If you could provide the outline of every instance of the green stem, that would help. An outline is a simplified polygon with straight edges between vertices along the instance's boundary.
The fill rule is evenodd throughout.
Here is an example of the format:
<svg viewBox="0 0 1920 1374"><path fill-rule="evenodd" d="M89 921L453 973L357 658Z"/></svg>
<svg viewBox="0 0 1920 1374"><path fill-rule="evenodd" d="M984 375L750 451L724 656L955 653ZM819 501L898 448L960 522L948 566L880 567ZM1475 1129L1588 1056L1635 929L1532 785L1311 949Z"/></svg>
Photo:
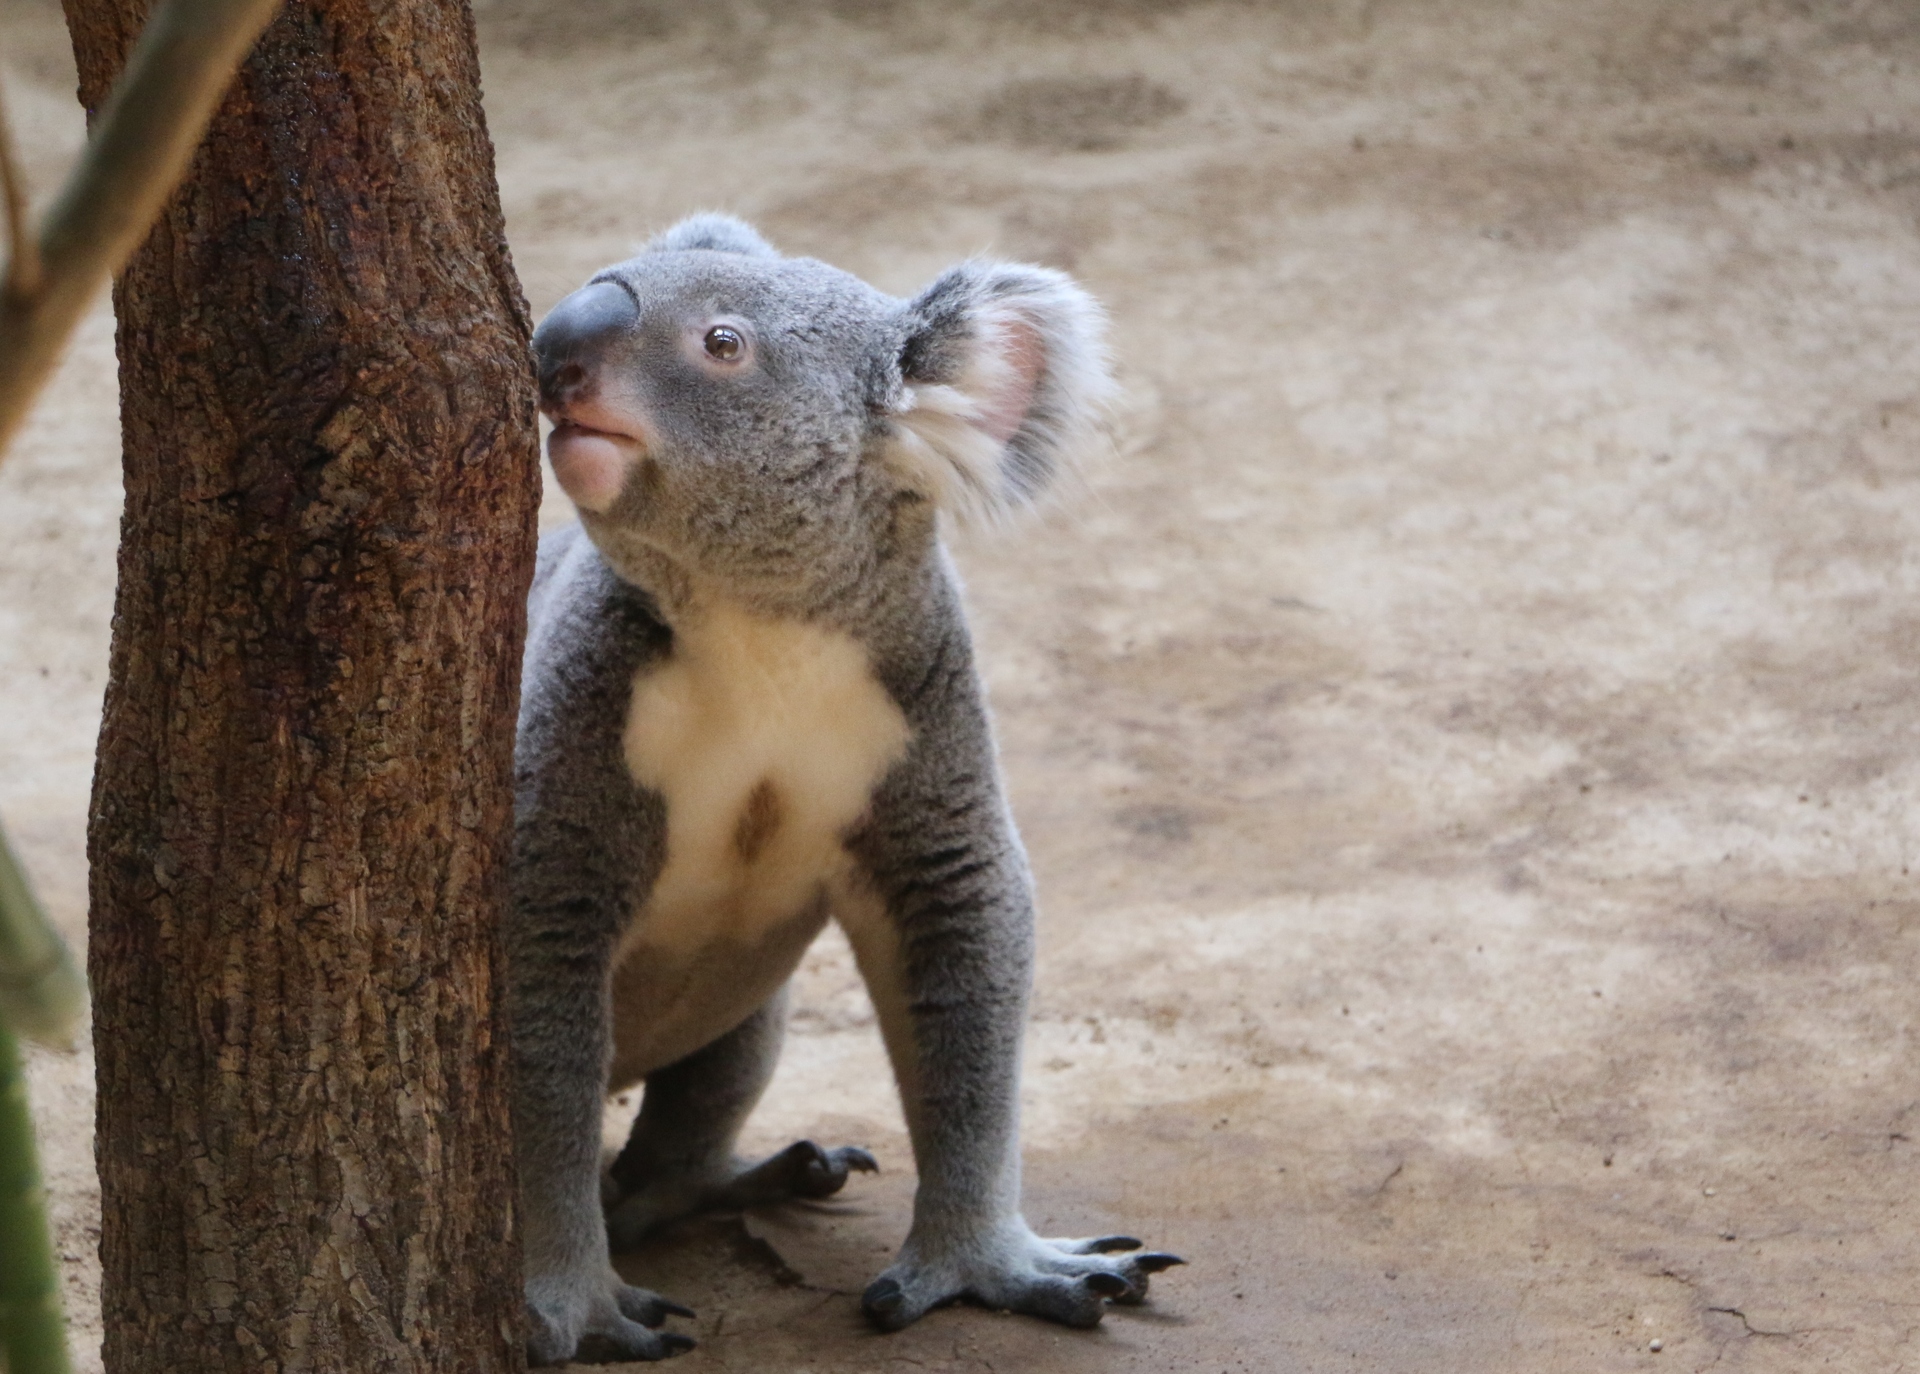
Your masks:
<svg viewBox="0 0 1920 1374"><path fill-rule="evenodd" d="M0 1368L11 1374L68 1374L69 1366L57 1274L49 1235L26 1085L18 1048L4 1021L0 1019Z"/></svg>
<svg viewBox="0 0 1920 1374"><path fill-rule="evenodd" d="M55 1045L67 1043L86 1003L86 987L61 938L48 922L0 830L0 1018L15 1034Z"/></svg>

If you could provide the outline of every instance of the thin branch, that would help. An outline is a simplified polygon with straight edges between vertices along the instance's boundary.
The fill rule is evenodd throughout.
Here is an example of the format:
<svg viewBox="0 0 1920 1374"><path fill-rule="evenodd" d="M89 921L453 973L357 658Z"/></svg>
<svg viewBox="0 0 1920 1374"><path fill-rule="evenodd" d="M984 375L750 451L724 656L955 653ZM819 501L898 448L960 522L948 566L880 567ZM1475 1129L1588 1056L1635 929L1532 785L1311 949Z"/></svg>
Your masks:
<svg viewBox="0 0 1920 1374"><path fill-rule="evenodd" d="M28 224L25 190L9 132L0 109L0 199L4 199L9 259L0 277L0 456L21 423L100 283L123 265L180 179L241 59L266 25L280 0L159 0L38 240ZM58 1274L51 1250L14 1030L57 1042L69 1036L85 1005L85 985L59 935L51 928L0 834L0 1367L37 1374L66 1374L68 1368Z"/></svg>
<svg viewBox="0 0 1920 1374"><path fill-rule="evenodd" d="M37 240L28 223L25 189L9 133L0 115L0 168L11 255L0 281L0 456L15 433L101 283L124 264L181 178L236 68L281 0L159 0L96 123L85 151L50 210ZM85 1002L84 984L59 936L52 930L0 834L0 1008L18 1032L58 1041L69 1033Z"/></svg>
<svg viewBox="0 0 1920 1374"><path fill-rule="evenodd" d="M28 197L7 118L4 101L0 99L0 193L4 199L9 257L5 277L0 279L0 293L21 298L31 297L37 289L40 278L39 247L28 223Z"/></svg>
<svg viewBox="0 0 1920 1374"><path fill-rule="evenodd" d="M100 284L119 268L139 244L185 170L238 65L276 10L281 0L158 0L117 84L101 112L80 161L48 213L39 241L39 281L27 297L0 291L0 454L16 431Z"/></svg>

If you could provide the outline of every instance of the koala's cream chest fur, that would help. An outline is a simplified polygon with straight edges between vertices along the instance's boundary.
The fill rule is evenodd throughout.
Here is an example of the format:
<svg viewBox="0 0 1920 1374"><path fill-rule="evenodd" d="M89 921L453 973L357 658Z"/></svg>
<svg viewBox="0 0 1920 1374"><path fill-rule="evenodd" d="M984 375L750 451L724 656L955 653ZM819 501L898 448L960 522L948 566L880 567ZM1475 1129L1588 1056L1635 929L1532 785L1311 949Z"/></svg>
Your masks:
<svg viewBox="0 0 1920 1374"><path fill-rule="evenodd" d="M865 651L849 635L827 627L758 615L720 599L691 611L676 623L672 657L642 670L633 689L623 741L625 761L636 782L663 795L668 815L665 866L622 940L616 959L649 968L645 1044L620 1034L615 1058L636 1075L699 1047L771 993L738 977L693 976L710 952L758 950L799 922L809 935L825 914L824 897L848 866L842 838L865 810L876 783L906 750L910 731L902 714L873 677Z"/></svg>

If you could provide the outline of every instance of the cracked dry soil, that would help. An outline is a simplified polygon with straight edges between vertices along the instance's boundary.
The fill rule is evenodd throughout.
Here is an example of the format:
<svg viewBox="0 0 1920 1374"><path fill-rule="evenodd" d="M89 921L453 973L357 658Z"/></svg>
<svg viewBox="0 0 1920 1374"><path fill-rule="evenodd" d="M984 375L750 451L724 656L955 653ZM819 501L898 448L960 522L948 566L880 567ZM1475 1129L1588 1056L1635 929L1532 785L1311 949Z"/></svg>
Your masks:
<svg viewBox="0 0 1920 1374"><path fill-rule="evenodd" d="M1920 10L1894 1L1330 0L1259 3L491 0L479 18L513 251L538 311L653 228L703 205L746 213L788 250L826 257L901 292L980 248L1068 267L1110 305L1129 401L1087 496L1023 533L962 546L1014 798L1042 884L1043 951L1026 1078L1030 1216L1049 1233L1134 1232L1193 1261L1092 1334L954 1308L890 1338L863 1329L852 1298L904 1232L911 1166L873 1023L842 943L811 953L785 1067L751 1133L767 1149L801 1133L873 1146L886 1170L830 1205L690 1225L628 1266L702 1313L684 1369L1194 1371L1898 1371L1920 1362L1915 1185L1916 699L1920 699ZM0 807L69 934L83 930L83 811L107 642L117 495L110 317L99 309L0 479L0 688L8 702ZM87 1059L39 1055L33 1068L78 1333L96 1341ZM58 11L44 0L0 0L0 70L44 192L81 136Z"/></svg>

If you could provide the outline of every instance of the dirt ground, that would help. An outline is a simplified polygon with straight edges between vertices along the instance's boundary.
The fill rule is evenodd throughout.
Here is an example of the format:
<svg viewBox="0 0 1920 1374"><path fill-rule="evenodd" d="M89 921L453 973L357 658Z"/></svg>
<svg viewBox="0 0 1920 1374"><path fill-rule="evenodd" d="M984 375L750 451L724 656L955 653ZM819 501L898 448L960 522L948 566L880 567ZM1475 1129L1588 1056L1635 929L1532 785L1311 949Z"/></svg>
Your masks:
<svg viewBox="0 0 1920 1374"><path fill-rule="evenodd" d="M836 937L809 955L788 1058L752 1133L769 1147L800 1133L873 1145L885 1169L830 1206L698 1223L632 1261L631 1272L701 1310L685 1369L812 1371L1896 1371L1920 1367L1920 1074L1916 1074L1920 727L1920 11L1902 0L1296 0L1292 3L495 0L481 11L488 98L515 257L537 312L652 230L696 207L743 212L777 241L905 291L980 249L1069 268L1110 306L1127 394L1113 455L1057 515L962 550L1014 796L1042 885L1043 955L1027 1065L1028 1214L1048 1234L1131 1231L1192 1261L1092 1334L955 1308L888 1338L864 1330L853 1297L905 1230L911 1164L869 1007ZM0 810L67 932L82 934L84 809L109 630L117 484L110 320L98 310L0 479ZM32 1068L84 1366L97 1335L87 1056L38 1055ZM81 138L63 30L48 0L0 0L0 74L43 190Z"/></svg>

